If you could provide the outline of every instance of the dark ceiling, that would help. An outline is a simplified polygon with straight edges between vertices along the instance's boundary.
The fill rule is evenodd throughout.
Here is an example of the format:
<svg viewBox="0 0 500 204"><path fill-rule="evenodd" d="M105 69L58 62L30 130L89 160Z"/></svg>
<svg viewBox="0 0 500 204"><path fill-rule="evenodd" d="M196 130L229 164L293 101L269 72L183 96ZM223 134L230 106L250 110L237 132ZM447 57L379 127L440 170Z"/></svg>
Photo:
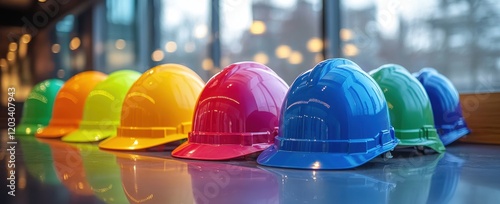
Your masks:
<svg viewBox="0 0 500 204"><path fill-rule="evenodd" d="M0 58L4 57L6 53L8 44L11 43L9 39L13 36L20 36L25 33L29 33L32 28L40 30L51 26L68 14L78 14L87 9L92 5L102 0L0 0Z"/></svg>
<svg viewBox="0 0 500 204"><path fill-rule="evenodd" d="M22 18L31 16L34 12L36 8L35 6L38 0L0 0L0 26L22 26Z"/></svg>
<svg viewBox="0 0 500 204"><path fill-rule="evenodd" d="M38 22L38 26L44 24L48 25L52 22L70 13L77 13L90 5L95 3L100 0L0 0L0 26L23 26L29 23L34 23ZM50 23L43 23L47 21Z"/></svg>

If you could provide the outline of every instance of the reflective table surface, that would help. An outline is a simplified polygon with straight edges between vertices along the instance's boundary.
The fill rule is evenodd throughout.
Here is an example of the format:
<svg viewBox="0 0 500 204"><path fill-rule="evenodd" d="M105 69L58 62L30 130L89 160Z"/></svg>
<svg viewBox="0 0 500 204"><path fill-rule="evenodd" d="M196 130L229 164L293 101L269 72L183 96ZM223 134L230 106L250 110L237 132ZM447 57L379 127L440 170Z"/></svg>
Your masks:
<svg viewBox="0 0 500 204"><path fill-rule="evenodd" d="M156 152L116 152L99 150L96 144L65 143L58 140L42 140L32 137L16 137L17 144L9 144L6 132L2 130L0 158L1 160L0 173L3 182L0 203L171 203L175 204L190 203L213 204L234 203L240 204L252 203L389 203L500 203L500 146L467 144L461 143L450 145L444 154L423 154L413 150L394 153L392 159L377 158L356 169L339 171L282 169L259 166L253 158L222 162L183 160L171 158L170 151ZM13 170L15 179L9 179ZM8 186L14 180L15 186Z"/></svg>

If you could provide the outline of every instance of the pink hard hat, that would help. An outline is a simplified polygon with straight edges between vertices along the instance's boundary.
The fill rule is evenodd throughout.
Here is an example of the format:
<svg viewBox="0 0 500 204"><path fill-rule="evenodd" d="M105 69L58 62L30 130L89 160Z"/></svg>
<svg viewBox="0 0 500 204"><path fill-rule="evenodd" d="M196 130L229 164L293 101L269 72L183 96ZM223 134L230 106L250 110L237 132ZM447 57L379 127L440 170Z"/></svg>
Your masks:
<svg viewBox="0 0 500 204"><path fill-rule="evenodd" d="M273 144L275 135L275 129L278 125L278 118L283 100L289 87L276 73L266 66L255 62L242 62L229 65L209 80L198 99L194 114L192 130L189 134L188 141L177 148L171 153L173 157L204 160L223 160L235 158L259 152Z"/></svg>

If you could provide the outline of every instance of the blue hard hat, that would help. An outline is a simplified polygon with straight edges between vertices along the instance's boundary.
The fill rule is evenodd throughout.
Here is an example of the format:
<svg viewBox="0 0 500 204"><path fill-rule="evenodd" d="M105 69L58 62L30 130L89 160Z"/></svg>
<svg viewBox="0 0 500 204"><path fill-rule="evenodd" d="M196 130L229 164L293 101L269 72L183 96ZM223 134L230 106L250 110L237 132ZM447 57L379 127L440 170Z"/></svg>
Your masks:
<svg viewBox="0 0 500 204"><path fill-rule="evenodd" d="M257 163L266 166L306 169L344 169L357 167L382 154L393 149L399 143L394 135L394 131L390 124L388 107L382 92L374 80L353 62L346 59L331 59L321 62L312 69L305 72L296 79L287 93L281 110L279 131L274 144L258 156Z"/></svg>
<svg viewBox="0 0 500 204"><path fill-rule="evenodd" d="M470 133L470 131L467 126L463 117L458 92L451 82L445 76L441 74L433 68L424 68L418 72L413 74L421 83L425 89L429 97L431 104L434 117L434 123L441 140L444 145L448 145L463 136Z"/></svg>

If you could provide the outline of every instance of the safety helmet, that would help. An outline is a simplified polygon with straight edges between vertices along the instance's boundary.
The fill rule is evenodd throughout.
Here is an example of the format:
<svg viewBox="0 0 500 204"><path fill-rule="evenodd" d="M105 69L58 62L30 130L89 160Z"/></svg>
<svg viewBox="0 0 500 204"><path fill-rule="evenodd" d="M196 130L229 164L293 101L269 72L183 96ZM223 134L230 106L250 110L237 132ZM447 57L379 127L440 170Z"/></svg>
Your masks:
<svg viewBox="0 0 500 204"><path fill-rule="evenodd" d="M16 128L16 135L34 135L48 125L51 118L55 99L57 94L64 83L62 80L56 79L50 79L41 82L35 85L28 96L24 104L23 109L22 115L21 122Z"/></svg>
<svg viewBox="0 0 500 204"><path fill-rule="evenodd" d="M387 105L382 92L373 79L363 71L353 62L346 59L339 58L322 61L313 68L300 75L294 82L288 92L282 107L278 134L273 145L260 154L257 160L260 165L279 167L307 169L345 169L359 166L380 155L393 149L398 143L390 123Z"/></svg>
<svg viewBox="0 0 500 204"><path fill-rule="evenodd" d="M72 77L62 86L55 99L54 106L51 119L48 126L36 133L36 137L45 138L59 138L77 129L82 118L86 98L90 92L97 84L106 79L107 75L97 71L84 71Z"/></svg>
<svg viewBox="0 0 500 204"><path fill-rule="evenodd" d="M371 71L370 74L375 80L383 91L389 107L391 123L395 130L395 135L400 141L399 146L423 146L431 148L437 152L441 153L446 149L440 140L435 129L433 115L429 98L425 90L418 80L414 77L402 66L393 64L386 64L377 69Z"/></svg>
<svg viewBox="0 0 500 204"><path fill-rule="evenodd" d="M254 62L241 62L232 64L225 68L219 73L211 78L201 93L194 113L192 130L189 134L188 141L175 149L172 153L173 157L207 160L221 160L235 158L259 152L271 145L274 137L274 130L278 123L278 117L281 105L287 90L289 86L273 71L264 65Z"/></svg>
<svg viewBox="0 0 500 204"><path fill-rule="evenodd" d="M102 141L99 145L100 148L117 150L136 150L149 148L180 140L187 138L187 134L191 128L191 122L196 100L204 85L203 80L192 70L184 66L176 64L163 64L155 67L145 72L132 86L125 97L121 113L120 124L118 127L116 137L112 137Z"/></svg>
<svg viewBox="0 0 500 204"><path fill-rule="evenodd" d="M95 86L95 87L90 93L86 100L83 114L83 118L80 124L79 129L63 137L62 140L66 142L93 142L102 140L116 134L116 129L119 124L122 105L126 94L132 85L141 75L139 72L128 70L120 70L110 74L107 79Z"/></svg>
<svg viewBox="0 0 500 204"><path fill-rule="evenodd" d="M447 145L451 143L470 132L463 117L458 92L453 85L448 79L433 68L424 68L413 75L421 82L430 100L434 117L435 126L438 133L443 144Z"/></svg>

